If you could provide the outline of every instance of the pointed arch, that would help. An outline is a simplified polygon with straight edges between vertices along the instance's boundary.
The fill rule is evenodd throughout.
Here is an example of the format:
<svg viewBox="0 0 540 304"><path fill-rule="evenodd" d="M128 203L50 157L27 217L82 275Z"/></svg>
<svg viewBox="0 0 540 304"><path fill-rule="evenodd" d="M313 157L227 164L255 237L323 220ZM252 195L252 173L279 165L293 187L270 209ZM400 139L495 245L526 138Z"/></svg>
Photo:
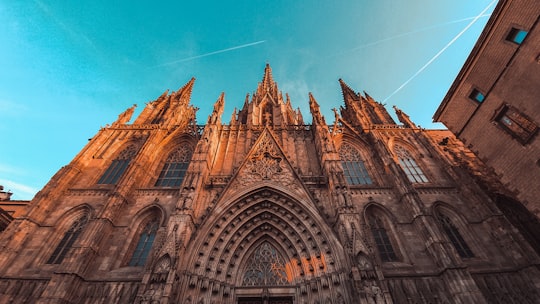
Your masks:
<svg viewBox="0 0 540 304"><path fill-rule="evenodd" d="M434 213L437 220L442 230L461 258L471 258L475 257L475 255L469 246L462 234L462 232L464 225L462 225L456 212L447 207L445 207L443 203L439 202L434 205Z"/></svg>
<svg viewBox="0 0 540 304"><path fill-rule="evenodd" d="M100 184L116 184L122 176L128 167L131 161L137 154L140 148L140 144L135 143L131 143L124 148L116 157L112 162L107 169L100 178L97 183Z"/></svg>
<svg viewBox="0 0 540 304"><path fill-rule="evenodd" d="M279 247L271 241L265 238L262 239L262 240L254 244L246 255L247 259L241 263L244 264L243 270L239 271L242 286L265 286L288 285L292 279L292 275L283 254L277 249Z"/></svg>
<svg viewBox="0 0 540 304"><path fill-rule="evenodd" d="M415 183L425 183L429 182L426 176L412 155L412 153L403 145L397 143L393 147L393 151L401 167L406 174L410 182Z"/></svg>
<svg viewBox="0 0 540 304"><path fill-rule="evenodd" d="M221 207L221 212L213 214L200 229L199 237L194 240L190 247L195 249L196 255L186 257L185 265L193 265L186 270L195 275L191 277L190 286L196 286L199 277L210 277L215 280L235 286L242 286L245 272L249 264L250 258L261 244L266 242L272 246L283 260L288 278L288 284L294 284L302 281L312 276L325 276L342 269L345 259L343 249L329 227L324 226L324 221L296 200L284 193L272 188L264 187L252 191L236 199L231 203Z"/></svg>
<svg viewBox="0 0 540 304"><path fill-rule="evenodd" d="M339 149L339 153L343 170L346 179L349 185L366 185L373 184L373 181L369 173L365 163L364 159L358 149L351 144L347 142L343 142Z"/></svg>
<svg viewBox="0 0 540 304"><path fill-rule="evenodd" d="M45 263L48 264L61 264L64 259L74 245L75 242L83 231L90 218L92 210L88 205L85 204L74 208L66 213L62 218L63 223L59 225L60 231L63 231L63 235Z"/></svg>
<svg viewBox="0 0 540 304"><path fill-rule="evenodd" d="M132 266L137 267L144 266L148 259L156 238L159 229L162 225L164 221L164 211L157 205L152 205L140 211L136 217L136 219L132 225L136 229L133 229L129 236L131 240L129 248L128 248L125 260L125 266Z"/></svg>
<svg viewBox="0 0 540 304"><path fill-rule="evenodd" d="M396 240L395 231L387 213L382 206L373 203L366 206L364 214L365 220L369 228L372 240L375 245L379 257L382 262L396 262L404 260L399 250L399 246Z"/></svg>
<svg viewBox="0 0 540 304"><path fill-rule="evenodd" d="M161 171L155 184L155 186L160 187L180 187L181 184L186 173L193 154L193 148L187 145L179 145L176 149L169 153L164 165L162 167Z"/></svg>

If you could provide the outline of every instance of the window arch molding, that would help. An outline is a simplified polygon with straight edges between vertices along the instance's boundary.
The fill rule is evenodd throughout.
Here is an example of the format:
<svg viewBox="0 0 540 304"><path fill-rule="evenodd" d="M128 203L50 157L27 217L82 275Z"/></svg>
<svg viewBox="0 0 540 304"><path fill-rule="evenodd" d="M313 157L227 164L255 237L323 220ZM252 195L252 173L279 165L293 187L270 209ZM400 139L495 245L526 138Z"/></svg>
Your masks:
<svg viewBox="0 0 540 304"><path fill-rule="evenodd" d="M382 205L376 202L370 202L364 207L363 218L366 231L365 231L374 246L376 255L379 260L383 262L404 263L409 263L409 259L404 248L400 235L396 227L398 222L394 215L386 208ZM381 220L386 232L396 258L394 261L383 261L379 246L372 230L372 221L373 217L377 217Z"/></svg>
<svg viewBox="0 0 540 304"><path fill-rule="evenodd" d="M87 219L86 226L94 216L94 210L89 204L83 204L70 209L57 218L54 229L51 232L49 237L46 242L48 244L54 244L54 246L44 246L49 249L44 251L40 260L39 259L40 263L53 264L60 264L58 263L47 263L51 258L51 256L55 251L66 234L79 219L86 217ZM79 234L74 241L75 243L81 239L81 234L84 234L85 230L83 226L80 234ZM64 252L64 255L69 253L69 248L68 251Z"/></svg>
<svg viewBox="0 0 540 304"><path fill-rule="evenodd" d="M118 260L116 267L125 267L129 265L138 244L140 242L141 234L144 233L147 226L154 222L157 224L155 237L149 245L153 247L158 238L158 234L166 221L167 214L163 208L159 205L154 203L138 211L129 227L124 248L120 254L125 258ZM151 256L149 253L145 258L146 264L151 261Z"/></svg>
<svg viewBox="0 0 540 304"><path fill-rule="evenodd" d="M388 144L395 162L397 163L402 170L406 175L409 181L413 183L429 183L433 178L427 169L427 167L423 159L424 157L422 153L418 153L419 148L416 147L407 142L400 139L395 138L391 138ZM405 158L413 161L411 162L402 163L402 157L400 157L400 152L404 152L409 157Z"/></svg>
<svg viewBox="0 0 540 304"><path fill-rule="evenodd" d="M339 141L339 144L337 148L342 164L345 176L349 185L355 186L364 185L376 185L380 178L377 174L372 162L373 156L367 151L369 151L364 144L358 144L355 140L351 140L346 137ZM345 168L347 160L343 158L343 153L347 153L349 158L353 157L350 152L355 152L358 154L355 158L360 158L362 164L361 164L359 168L356 165L352 168ZM361 175L351 178L359 182L355 183L351 183L349 174L347 174L347 171L354 171L354 168L358 169L360 172L356 172ZM342 149L353 150L348 152L342 151ZM362 171L366 171L363 174Z"/></svg>
<svg viewBox="0 0 540 304"><path fill-rule="evenodd" d="M167 164L169 156L180 148L184 147L188 148L192 152L189 158L189 162L191 162L198 141L192 136L185 134L181 134L179 135L174 135L167 139L161 144L161 148L156 151L151 152L155 155L160 155L161 157L157 158L155 162L154 161L149 170L153 173L149 175L149 180L146 181L146 184L151 185L153 188L156 184L165 165ZM206 140L201 138L200 140Z"/></svg>
<svg viewBox="0 0 540 304"><path fill-rule="evenodd" d="M460 212L445 202L437 201L432 205L432 214L436 220L442 236L453 246L457 254L462 258L473 258L483 255L483 252L480 248L479 241L472 233L469 227L469 221L464 218ZM445 229L453 229L450 227L445 225L445 220L448 219L453 226L457 229L458 234L457 239L449 234L451 232ZM459 248L463 244L457 244L456 242L460 243L459 236L462 238L465 245L471 251L466 253L467 249ZM459 252L464 251L466 252Z"/></svg>
<svg viewBox="0 0 540 304"><path fill-rule="evenodd" d="M101 172L100 176L97 180L97 185L102 185L117 184L124 176L139 153L144 143L142 139L134 139L126 142L120 146L120 148L113 151L107 151L104 159L106 160L105 164L107 165L105 170Z"/></svg>

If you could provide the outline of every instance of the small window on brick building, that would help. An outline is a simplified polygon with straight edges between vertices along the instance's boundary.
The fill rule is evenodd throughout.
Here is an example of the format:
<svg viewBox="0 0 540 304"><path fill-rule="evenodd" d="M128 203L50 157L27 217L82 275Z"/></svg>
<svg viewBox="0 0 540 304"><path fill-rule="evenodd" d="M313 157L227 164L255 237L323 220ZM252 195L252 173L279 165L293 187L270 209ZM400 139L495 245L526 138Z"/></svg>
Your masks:
<svg viewBox="0 0 540 304"><path fill-rule="evenodd" d="M509 33L506 39L509 41L510 41L519 45L520 44L522 44L528 33L527 31L521 29L513 28L512 28Z"/></svg>
<svg viewBox="0 0 540 304"><path fill-rule="evenodd" d="M485 97L485 95L478 90L474 88L469 96L469 98L470 98L475 101L479 103L482 103L484 101Z"/></svg>
<svg viewBox="0 0 540 304"><path fill-rule="evenodd" d="M499 111L494 120L500 127L523 144L528 143L531 138L537 133L538 127L532 120L512 106L504 105Z"/></svg>

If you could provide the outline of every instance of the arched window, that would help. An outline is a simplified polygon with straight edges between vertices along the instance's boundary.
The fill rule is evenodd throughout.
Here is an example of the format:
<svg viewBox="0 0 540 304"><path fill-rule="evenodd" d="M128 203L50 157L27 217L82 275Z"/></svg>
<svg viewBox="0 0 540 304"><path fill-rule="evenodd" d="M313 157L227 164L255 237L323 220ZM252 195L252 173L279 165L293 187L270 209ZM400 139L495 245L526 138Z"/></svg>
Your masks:
<svg viewBox="0 0 540 304"><path fill-rule="evenodd" d="M449 217L443 214L439 213L437 216L439 221L442 226L445 233L458 253L462 258L471 258L475 256L463 238L458 229L452 222Z"/></svg>
<svg viewBox="0 0 540 304"><path fill-rule="evenodd" d="M392 243L389 237L387 232L387 228L384 220L380 216L373 214L368 214L368 220L370 228L372 234L378 250L381 261L386 262L399 261L393 247Z"/></svg>
<svg viewBox="0 0 540 304"><path fill-rule="evenodd" d="M366 168L364 162L361 157L359 152L355 148L350 145L345 143L341 147L339 152L344 173L348 183L351 185L361 185L372 184L372 181Z"/></svg>
<svg viewBox="0 0 540 304"><path fill-rule="evenodd" d="M130 145L120 153L116 159L114 160L106 171L101 177L98 182L98 184L116 184L119 179L123 174L131 161L135 156L138 150L138 148L134 145Z"/></svg>
<svg viewBox="0 0 540 304"><path fill-rule="evenodd" d="M64 234L64 236L46 263L49 264L60 264L63 260L84 228L88 221L88 216L89 215L85 214L73 223L69 230Z"/></svg>
<svg viewBox="0 0 540 304"><path fill-rule="evenodd" d="M279 285L283 285L288 284L289 280L286 271L284 259L283 259L274 246L267 242L264 242L252 253L247 262L247 267L243 277L243 286L256 286Z"/></svg>
<svg viewBox="0 0 540 304"><path fill-rule="evenodd" d="M399 160L400 165L405 172L410 182L415 183L425 183L429 181L422 171L413 158L407 150L401 146L395 146L395 152Z"/></svg>
<svg viewBox="0 0 540 304"><path fill-rule="evenodd" d="M192 150L185 146L183 146L170 153L162 170L155 185L159 187L178 187L180 186L188 168L192 155Z"/></svg>
<svg viewBox="0 0 540 304"><path fill-rule="evenodd" d="M134 250L129 262L129 266L143 266L145 263L149 253L152 247L159 225L158 220L154 219L146 224L146 225L140 234L138 242Z"/></svg>

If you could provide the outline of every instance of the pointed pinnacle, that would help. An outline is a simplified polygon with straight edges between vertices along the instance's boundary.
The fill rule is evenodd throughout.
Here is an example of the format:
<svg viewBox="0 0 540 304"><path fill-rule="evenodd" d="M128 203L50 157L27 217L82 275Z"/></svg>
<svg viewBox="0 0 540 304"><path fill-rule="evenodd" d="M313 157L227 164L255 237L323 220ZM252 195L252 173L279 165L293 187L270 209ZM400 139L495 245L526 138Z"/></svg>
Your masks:
<svg viewBox="0 0 540 304"><path fill-rule="evenodd" d="M358 94L352 89L351 89L349 85L347 85L341 78L337 81L339 81L342 91L343 97L346 103L349 101L347 97L351 98L354 100L358 100Z"/></svg>

